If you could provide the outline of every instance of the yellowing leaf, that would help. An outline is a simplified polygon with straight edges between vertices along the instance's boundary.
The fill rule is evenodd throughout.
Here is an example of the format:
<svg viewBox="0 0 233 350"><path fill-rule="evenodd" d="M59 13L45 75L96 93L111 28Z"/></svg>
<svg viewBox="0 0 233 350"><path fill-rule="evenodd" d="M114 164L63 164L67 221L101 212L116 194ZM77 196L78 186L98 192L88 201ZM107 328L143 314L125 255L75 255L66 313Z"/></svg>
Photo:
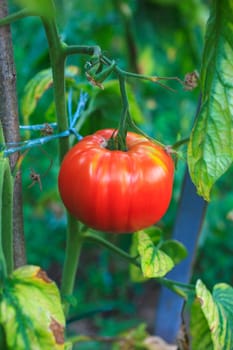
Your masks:
<svg viewBox="0 0 233 350"><path fill-rule="evenodd" d="M6 281L0 301L0 323L4 329L8 350L64 350L64 332L65 320L62 308L59 292L54 282L49 279L45 272L36 266L24 266L14 271L10 278Z"/></svg>
<svg viewBox="0 0 233 350"><path fill-rule="evenodd" d="M220 283L214 286L213 293L208 290L201 280L198 280L196 284L196 295L197 297L194 303L194 311L192 312L191 327L191 332L193 340L192 349L197 350L207 349L208 350L221 350L219 349L229 350L233 349L233 335L232 331L233 327L233 288L225 283ZM200 321L202 326L200 330ZM197 308L199 303L199 309Z"/></svg>
<svg viewBox="0 0 233 350"><path fill-rule="evenodd" d="M184 259L187 255L187 251L185 247L179 242L175 240L163 240L162 234L161 230L156 227L151 227L144 230L138 231L134 236L131 247L131 255L135 256L139 253L141 260L141 268L143 276L139 275L139 268L135 267L131 272L131 276L135 282L139 282L143 281L143 277L146 278L157 278L162 277L168 273L174 266Z"/></svg>
<svg viewBox="0 0 233 350"><path fill-rule="evenodd" d="M138 237L138 250L141 257L141 265L142 271L144 276L150 278L154 277L159 278L157 277L162 277L172 269L175 265L172 259L166 253L159 249L154 244L152 240L148 234L144 231L140 231L137 233Z"/></svg>
<svg viewBox="0 0 233 350"><path fill-rule="evenodd" d="M36 74L27 84L25 88L24 95L22 101L21 108L25 124L28 124L30 115L34 112L35 109L39 100L48 89L52 86L53 82L52 76L52 72L51 68L40 71ZM73 82L74 78L78 73L78 68L75 66L68 66L65 71L65 77L67 82Z"/></svg>

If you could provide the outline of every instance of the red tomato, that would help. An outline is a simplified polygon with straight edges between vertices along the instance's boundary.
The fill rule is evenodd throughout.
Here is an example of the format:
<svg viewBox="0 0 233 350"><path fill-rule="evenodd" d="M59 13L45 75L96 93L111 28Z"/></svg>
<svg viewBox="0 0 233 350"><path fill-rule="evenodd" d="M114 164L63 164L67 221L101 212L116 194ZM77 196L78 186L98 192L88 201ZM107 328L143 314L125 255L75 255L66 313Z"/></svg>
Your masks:
<svg viewBox="0 0 233 350"><path fill-rule="evenodd" d="M104 129L85 137L72 148L65 156L61 166L58 181L60 194L65 206L72 215L87 225L97 230L114 233L130 233L151 226L161 219L167 210L171 199L173 183L174 165L172 158L163 148L140 135L131 132L127 133L127 151L111 150L106 148L107 142L113 133L113 129Z"/></svg>

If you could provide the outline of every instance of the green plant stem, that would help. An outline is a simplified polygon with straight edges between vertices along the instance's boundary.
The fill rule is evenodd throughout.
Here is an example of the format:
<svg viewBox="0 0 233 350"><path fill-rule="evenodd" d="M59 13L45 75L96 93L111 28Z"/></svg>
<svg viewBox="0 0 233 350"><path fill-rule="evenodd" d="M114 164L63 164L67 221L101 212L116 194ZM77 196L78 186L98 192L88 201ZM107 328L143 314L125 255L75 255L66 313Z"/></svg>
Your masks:
<svg viewBox="0 0 233 350"><path fill-rule="evenodd" d="M127 150L126 138L128 129L130 128L134 131L142 135L149 140L165 149L165 145L158 141L145 134L141 129L137 127L132 118L129 111L129 107L126 89L126 78L128 77L147 80L154 82L156 82L160 79L164 79L166 78L153 77L142 75L135 73L128 72L123 70L116 65L112 68L118 76L123 106L123 111L120 120L118 128L118 132L116 137L115 148L119 149L124 151ZM104 56L101 56L102 63L111 66L113 62ZM110 141L110 149L112 144L114 149L114 142ZM170 79L180 79L173 77L175 78L167 78Z"/></svg>
<svg viewBox="0 0 233 350"><path fill-rule="evenodd" d="M79 223L75 220L68 214L68 228L67 233L66 252L63 270L61 286L61 293L64 300L64 311L67 316L69 309L69 304L66 300L66 297L72 295L74 287L76 274L83 242L82 233L79 227Z"/></svg>
<svg viewBox="0 0 233 350"><path fill-rule="evenodd" d="M6 263L7 275L11 274L14 268L13 245L13 179L11 173L8 159L5 159L1 162L4 162L4 173L2 193L2 211L1 209L2 217L1 221L2 231L2 245Z"/></svg>
<svg viewBox="0 0 233 350"><path fill-rule="evenodd" d="M182 139L178 141L170 147L172 148L170 149L175 149L173 150L177 149L183 145L188 143L190 139L191 138L184 138L186 139Z"/></svg>
<svg viewBox="0 0 233 350"><path fill-rule="evenodd" d="M86 54L91 55L95 54L100 55L100 48L97 46L68 46L61 41L56 24L55 18L41 18L44 26L49 46L49 51L53 77L54 97L58 129L60 133L68 129L68 122L66 106L65 87L65 61L67 56L73 54ZM67 233L65 259L63 268L61 286L61 292L64 297L72 294L76 276L82 244L82 237L78 221L67 212ZM59 157L61 163L64 156L69 150L69 138L59 138ZM69 303L65 299L64 304L64 311L67 316L69 309ZM50 6L53 7L53 1L50 0Z"/></svg>
<svg viewBox="0 0 233 350"><path fill-rule="evenodd" d="M117 148L121 150L126 151L127 150L127 146L126 139L128 129L128 125L127 121L130 116L128 116L129 112L129 108L127 94L126 92L125 79L123 75L118 75L120 88L121 96L122 97L123 109L119 124L117 136Z"/></svg>
<svg viewBox="0 0 233 350"><path fill-rule="evenodd" d="M187 293L186 291L190 292L195 290L195 288L193 285L181 283L181 282L174 281L166 278L158 278L157 281L161 284L165 286L176 294L185 299L187 299Z"/></svg>
<svg viewBox="0 0 233 350"><path fill-rule="evenodd" d="M57 121L59 133L68 129L68 121L66 108L65 87L65 63L64 46L60 39L56 25L55 19L44 19L42 18L49 46L50 59L52 68L53 77L54 97ZM67 214L67 219L68 223L67 228L67 233L66 246L65 259L62 276L61 288L61 292L63 296L72 294L73 290L78 263L82 243L80 239L79 228L79 223L69 214ZM59 157L61 162L64 156L69 151L69 138L59 138ZM64 310L67 315L69 310L69 305L67 301L64 301Z"/></svg>
<svg viewBox="0 0 233 350"><path fill-rule="evenodd" d="M195 290L195 286L192 284L188 284L172 280L166 278L162 278L163 281L166 281L164 282L168 284L170 283L175 284L177 286L182 288L186 290Z"/></svg>
<svg viewBox="0 0 233 350"><path fill-rule="evenodd" d="M0 287L2 286L5 278L12 272L13 268L13 239L12 235L13 231L12 221L13 205L13 181L11 175L10 167L8 159L0 159Z"/></svg>
<svg viewBox="0 0 233 350"><path fill-rule="evenodd" d="M137 261L137 257L133 257L123 250L119 248L110 242L106 240L102 237L95 234L93 234L88 232L83 235L85 240L93 242L98 244L108 249L112 252L120 256L129 262L137 266L138 267L140 267L140 263Z"/></svg>
<svg viewBox="0 0 233 350"><path fill-rule="evenodd" d="M126 78L132 78L137 79L144 80L156 83L160 85L161 85L169 90L174 91L174 90L158 82L161 80L166 81L175 81L184 86L184 82L180 79L177 77L168 77L150 76L126 71L117 66L115 68L115 72L125 77ZM111 65L112 61L108 58L106 56L102 56L101 58L103 63L109 65Z"/></svg>
<svg viewBox="0 0 233 350"><path fill-rule="evenodd" d="M17 20L30 16L34 16L36 15L32 12L26 9L25 9L18 11L5 17L0 19L0 26L7 25Z"/></svg>
<svg viewBox="0 0 233 350"><path fill-rule="evenodd" d="M53 77L54 97L57 118L58 132L64 131L68 129L68 121L66 108L65 87L65 58L63 52L63 46L60 40L55 22L52 20L47 21L45 20L43 21L49 45L49 51ZM59 157L61 162L64 156L69 149L69 138L59 138Z"/></svg>

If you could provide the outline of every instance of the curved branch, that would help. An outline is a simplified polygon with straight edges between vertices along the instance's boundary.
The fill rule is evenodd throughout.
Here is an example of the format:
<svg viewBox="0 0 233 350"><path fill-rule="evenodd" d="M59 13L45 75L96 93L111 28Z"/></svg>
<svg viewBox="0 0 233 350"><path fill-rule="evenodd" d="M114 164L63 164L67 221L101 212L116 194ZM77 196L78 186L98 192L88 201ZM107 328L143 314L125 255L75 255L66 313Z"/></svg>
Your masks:
<svg viewBox="0 0 233 350"><path fill-rule="evenodd" d="M28 9L24 9L19 11L18 11L12 14L3 16L3 18L0 18L0 27L6 25L10 24L11 23L16 21L17 20L30 16L36 16L36 14L32 13L33 12L26 10Z"/></svg>

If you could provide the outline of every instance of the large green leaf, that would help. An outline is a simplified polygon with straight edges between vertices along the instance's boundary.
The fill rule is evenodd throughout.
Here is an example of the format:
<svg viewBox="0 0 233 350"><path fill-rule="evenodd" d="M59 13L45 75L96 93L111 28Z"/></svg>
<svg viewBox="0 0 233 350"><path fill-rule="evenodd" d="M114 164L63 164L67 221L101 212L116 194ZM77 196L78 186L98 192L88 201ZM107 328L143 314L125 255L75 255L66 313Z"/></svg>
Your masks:
<svg viewBox="0 0 233 350"><path fill-rule="evenodd" d="M138 242L138 248L137 248L141 258L141 266L144 277L151 278L157 278L162 277L168 273L176 264L186 257L187 253L185 247L181 243L171 240L163 242L161 238L158 243L158 236L159 232L156 230L155 234L150 230L148 231L139 231L136 233Z"/></svg>
<svg viewBox="0 0 233 350"><path fill-rule="evenodd" d="M202 101L200 111L192 132L188 148L188 161L191 177L197 188L198 193L208 201L210 197L210 191L213 185L216 181L229 167L232 163L233 157L233 60L233 4L232 0L214 0L209 20L207 25L207 29L201 73Z"/></svg>
<svg viewBox="0 0 233 350"><path fill-rule="evenodd" d="M192 340L192 349L195 350L213 350L213 344L208 324L201 307L201 305L198 299L195 299L192 305L191 310L190 329Z"/></svg>
<svg viewBox="0 0 233 350"><path fill-rule="evenodd" d="M10 278L6 282L0 298L0 323L4 329L7 345L7 350L64 350L64 329L65 321L58 289L55 284L47 277L46 273L36 266L24 266L14 271Z"/></svg>
<svg viewBox="0 0 233 350"><path fill-rule="evenodd" d="M174 240L165 240L161 245L160 249L164 252L173 260L174 264L177 264L187 257L187 251L183 244L178 241Z"/></svg>
<svg viewBox="0 0 233 350"><path fill-rule="evenodd" d="M199 303L199 311L195 305L195 312L192 314L191 331L193 339L192 350L208 349L219 350L229 350L233 349L233 288L225 283L222 283L215 285L212 295L210 292L202 282L203 281L198 280L196 286L196 294L197 298L195 304ZM206 347L201 346L204 343Z"/></svg>

